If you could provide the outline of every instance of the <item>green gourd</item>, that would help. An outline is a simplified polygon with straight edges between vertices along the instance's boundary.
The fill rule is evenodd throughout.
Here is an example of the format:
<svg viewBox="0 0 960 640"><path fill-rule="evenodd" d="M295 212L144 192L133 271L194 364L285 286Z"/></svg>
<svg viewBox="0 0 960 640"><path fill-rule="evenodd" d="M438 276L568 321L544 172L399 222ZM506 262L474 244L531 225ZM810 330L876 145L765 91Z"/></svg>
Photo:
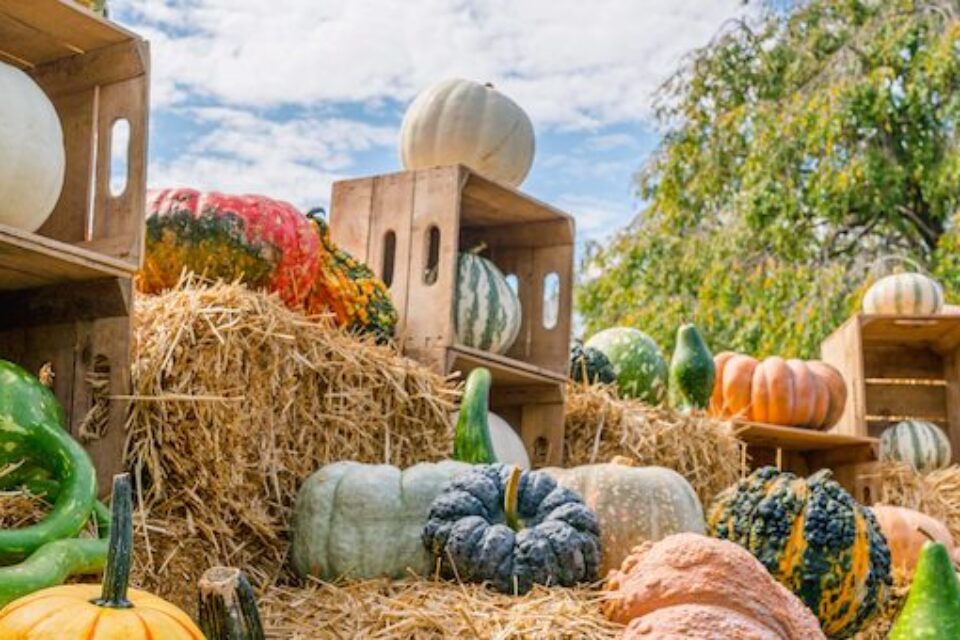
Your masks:
<svg viewBox="0 0 960 640"><path fill-rule="evenodd" d="M710 351L697 328L691 324L684 324L678 330L675 350L670 364L668 396L671 406L680 411L688 411L694 409L706 409L709 403L715 381L715 365Z"/></svg>
<svg viewBox="0 0 960 640"><path fill-rule="evenodd" d="M488 417L489 392L492 382L491 372L483 367L474 370L468 375L455 429L453 459L473 464L483 464L496 462L496 457L488 425Z"/></svg>
<svg viewBox="0 0 960 640"><path fill-rule="evenodd" d="M95 469L87 453L62 427L63 411L52 392L37 379L15 364L0 360L0 468L14 464L14 471L4 476L0 489L9 489L22 486L35 493L44 493L54 506L47 517L37 524L17 529L0 530L0 565L13 565L0 567L0 606L31 592L61 583L70 575L99 571L106 564L107 540L73 539L93 514L100 521L102 534L108 526L109 516L97 501Z"/></svg>
<svg viewBox="0 0 960 640"><path fill-rule="evenodd" d="M928 540L922 549L907 600L889 635L889 640L942 640L960 638L960 585L945 544Z"/></svg>

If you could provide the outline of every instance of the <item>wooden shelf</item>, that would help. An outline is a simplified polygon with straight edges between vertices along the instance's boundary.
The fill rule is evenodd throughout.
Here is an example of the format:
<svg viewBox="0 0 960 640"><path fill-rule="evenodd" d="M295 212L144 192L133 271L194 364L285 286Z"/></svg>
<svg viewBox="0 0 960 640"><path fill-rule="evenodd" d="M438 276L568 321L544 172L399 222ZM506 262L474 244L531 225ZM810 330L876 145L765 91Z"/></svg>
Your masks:
<svg viewBox="0 0 960 640"><path fill-rule="evenodd" d="M0 224L0 291L8 291L46 287L63 283L105 279L132 278L136 268L128 262Z"/></svg>
<svg viewBox="0 0 960 640"><path fill-rule="evenodd" d="M863 343L880 344L894 344L900 346L920 346L927 347L940 354L946 354L956 350L960 343L960 315L944 314L919 316L913 315L877 315L859 314L859 318Z"/></svg>
<svg viewBox="0 0 960 640"><path fill-rule="evenodd" d="M448 348L448 371L459 372L464 377L475 368L484 367L491 371L494 385L505 387L532 387L543 385L554 387L565 384L566 379L564 375L507 357L459 345Z"/></svg>
<svg viewBox="0 0 960 640"><path fill-rule="evenodd" d="M755 445L788 450L805 451L828 450L845 447L870 446L878 445L879 441L875 438L856 436L791 427L741 421L734 421L734 432L737 437L749 445Z"/></svg>

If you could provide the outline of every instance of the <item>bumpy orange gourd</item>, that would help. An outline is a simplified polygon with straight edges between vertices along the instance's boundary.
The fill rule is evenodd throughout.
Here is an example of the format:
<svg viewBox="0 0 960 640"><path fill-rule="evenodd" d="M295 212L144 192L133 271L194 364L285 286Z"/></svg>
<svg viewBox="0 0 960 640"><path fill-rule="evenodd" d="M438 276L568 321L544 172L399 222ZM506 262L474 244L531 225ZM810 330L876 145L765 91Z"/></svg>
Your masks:
<svg viewBox="0 0 960 640"><path fill-rule="evenodd" d="M953 538L948 528L940 521L921 512L901 507L885 505L873 505L871 509L890 548L892 566L911 576L920 557L922 546L931 538L944 544L952 555L956 556L957 552Z"/></svg>
<svg viewBox="0 0 960 640"><path fill-rule="evenodd" d="M605 613L609 619L629 625L622 638L630 640L674 639L703 640L718 638L734 638L756 640L815 640L825 638L816 619L798 598L777 582L749 552L730 542L687 533L667 537L658 543L646 543L636 548L617 571L610 572L607 588L615 594L605 605Z"/></svg>
<svg viewBox="0 0 960 640"><path fill-rule="evenodd" d="M772 424L823 429L834 425L842 414L846 399L846 387L840 374L831 366L819 361L788 360L774 356L760 362L749 356L724 352L714 357L717 374L709 408L710 415L721 417L731 417Z"/></svg>

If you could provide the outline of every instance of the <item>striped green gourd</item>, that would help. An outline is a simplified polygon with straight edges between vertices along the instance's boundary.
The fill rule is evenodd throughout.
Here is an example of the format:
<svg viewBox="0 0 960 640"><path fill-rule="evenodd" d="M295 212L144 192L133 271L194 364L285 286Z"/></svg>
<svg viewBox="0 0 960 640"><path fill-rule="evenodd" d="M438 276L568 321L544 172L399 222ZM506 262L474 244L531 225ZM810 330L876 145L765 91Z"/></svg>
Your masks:
<svg viewBox="0 0 960 640"><path fill-rule="evenodd" d="M511 289L502 273L492 262L473 253L468 252L459 254L458 269L458 278L455 296L455 328L458 342L465 346L500 354L507 353L519 334L522 315L520 302L516 293Z"/></svg>
<svg viewBox="0 0 960 640"><path fill-rule="evenodd" d="M921 273L909 272L889 275L879 279L866 292L863 302L863 312L870 314L929 315L939 313L943 305L943 293L941 285L934 279Z"/></svg>
<svg viewBox="0 0 960 640"><path fill-rule="evenodd" d="M935 424L929 422L916 420L906 420L886 429L881 436L881 458L901 461L913 466L920 471L928 471L947 467L950 463L952 455L950 441L944 432Z"/></svg>

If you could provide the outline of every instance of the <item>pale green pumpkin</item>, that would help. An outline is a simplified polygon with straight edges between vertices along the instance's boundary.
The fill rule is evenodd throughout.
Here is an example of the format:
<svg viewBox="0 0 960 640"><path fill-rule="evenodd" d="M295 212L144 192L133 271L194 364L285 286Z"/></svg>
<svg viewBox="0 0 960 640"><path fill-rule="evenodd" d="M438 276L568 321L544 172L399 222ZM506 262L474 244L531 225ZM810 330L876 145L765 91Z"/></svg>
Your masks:
<svg viewBox="0 0 960 640"><path fill-rule="evenodd" d="M403 470L389 465L374 465L345 461L326 465L307 479L301 488L296 502L292 530L292 561L294 569L302 577L310 575L326 580L342 577L361 579L379 577L402 578L411 572L428 576L433 570L433 560L422 545L421 536L433 500L453 477L471 468L469 464L453 461L418 464Z"/></svg>

